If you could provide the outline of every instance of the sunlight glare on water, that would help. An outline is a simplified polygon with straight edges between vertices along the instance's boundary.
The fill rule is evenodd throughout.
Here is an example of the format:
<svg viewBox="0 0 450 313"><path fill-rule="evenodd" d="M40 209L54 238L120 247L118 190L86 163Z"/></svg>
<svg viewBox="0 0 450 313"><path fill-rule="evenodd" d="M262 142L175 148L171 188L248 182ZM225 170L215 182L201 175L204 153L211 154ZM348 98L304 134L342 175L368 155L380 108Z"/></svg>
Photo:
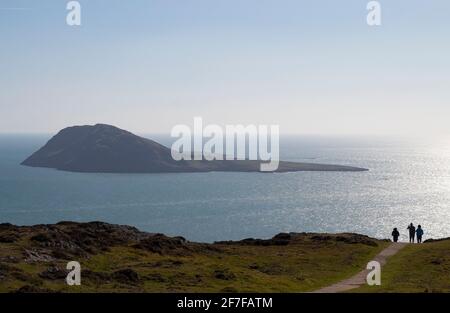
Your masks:
<svg viewBox="0 0 450 313"><path fill-rule="evenodd" d="M2 136L0 142L0 222L23 224L54 223L63 220L86 221L100 220L113 223L133 225L142 230L182 236L195 241L235 240L250 237L266 238L282 232L355 232L388 239L393 228L398 227L402 240L406 240L406 226L411 222L422 225L425 231L425 238L450 237L450 142L424 145L401 144L381 141L328 138L286 137L281 142L283 160L324 163L333 163L366 167L371 171L354 173L306 172L271 174L249 173L140 174L85 174L19 166L20 162L45 142L46 138L21 136L13 138Z"/></svg>

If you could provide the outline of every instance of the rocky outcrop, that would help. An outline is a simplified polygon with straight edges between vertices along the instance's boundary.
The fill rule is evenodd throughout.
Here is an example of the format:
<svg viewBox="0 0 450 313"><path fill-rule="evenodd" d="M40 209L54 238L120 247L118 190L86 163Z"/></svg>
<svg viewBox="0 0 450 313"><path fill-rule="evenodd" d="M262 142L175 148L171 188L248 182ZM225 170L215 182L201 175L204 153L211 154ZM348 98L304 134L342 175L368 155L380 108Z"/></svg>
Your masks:
<svg viewBox="0 0 450 313"><path fill-rule="evenodd" d="M280 233L270 239L259 239L249 238L238 241L224 241L216 242L217 244L234 245L242 245L265 246L279 246L291 244L295 244L297 242L303 242L308 241L320 243L341 242L349 244L360 244L372 246L377 246L377 240L364 235L356 234L352 233L332 234L301 233Z"/></svg>

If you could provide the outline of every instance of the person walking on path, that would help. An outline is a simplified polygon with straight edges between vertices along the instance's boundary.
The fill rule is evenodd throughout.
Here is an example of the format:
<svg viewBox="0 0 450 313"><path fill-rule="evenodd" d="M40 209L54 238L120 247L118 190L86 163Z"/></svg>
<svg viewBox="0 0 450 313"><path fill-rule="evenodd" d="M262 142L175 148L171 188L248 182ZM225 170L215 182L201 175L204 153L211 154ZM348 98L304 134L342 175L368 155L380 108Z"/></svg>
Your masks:
<svg viewBox="0 0 450 313"><path fill-rule="evenodd" d="M416 232L417 238L417 243L422 243L422 237L424 233L423 229L422 229L421 225L418 225Z"/></svg>
<svg viewBox="0 0 450 313"><path fill-rule="evenodd" d="M397 228L394 228L392 232L393 241L396 242L398 242L398 239L400 235L399 230L398 232Z"/></svg>
<svg viewBox="0 0 450 313"><path fill-rule="evenodd" d="M407 228L409 231L409 241L410 243L414 243L416 231L416 229L412 222Z"/></svg>

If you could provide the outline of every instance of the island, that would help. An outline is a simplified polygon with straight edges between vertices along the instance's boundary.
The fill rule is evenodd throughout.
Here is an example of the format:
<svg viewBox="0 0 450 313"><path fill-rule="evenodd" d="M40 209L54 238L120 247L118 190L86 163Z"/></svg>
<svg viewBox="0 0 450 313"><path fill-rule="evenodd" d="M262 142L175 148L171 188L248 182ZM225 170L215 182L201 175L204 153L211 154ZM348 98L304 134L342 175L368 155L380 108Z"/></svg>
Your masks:
<svg viewBox="0 0 450 313"><path fill-rule="evenodd" d="M172 173L195 172L259 172L261 161L249 160L183 160L177 161L173 159L169 148L149 139L138 136L132 133L114 126L102 124L74 126L63 129L52 138L41 148L21 163L25 166L51 168L64 171L94 173ZM365 171L368 169L350 166L310 163L288 162L281 161L276 172L315 171L333 171L354 172Z"/></svg>

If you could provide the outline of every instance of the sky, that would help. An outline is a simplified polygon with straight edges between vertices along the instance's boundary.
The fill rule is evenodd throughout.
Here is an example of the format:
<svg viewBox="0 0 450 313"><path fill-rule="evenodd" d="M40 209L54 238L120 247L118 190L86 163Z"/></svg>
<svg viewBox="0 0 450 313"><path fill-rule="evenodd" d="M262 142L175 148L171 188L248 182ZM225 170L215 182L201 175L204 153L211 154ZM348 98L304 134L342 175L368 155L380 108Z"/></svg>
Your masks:
<svg viewBox="0 0 450 313"><path fill-rule="evenodd" d="M111 124L138 133L168 133L177 124L192 124L195 116L201 116L205 124L279 125L281 134L384 135L427 135L431 136L450 135L450 0L380 0L382 25L369 27L366 22L367 0L124 0L81 0L81 26L67 26L66 0L0 0L0 133L53 133L66 126L102 123Z"/></svg>

